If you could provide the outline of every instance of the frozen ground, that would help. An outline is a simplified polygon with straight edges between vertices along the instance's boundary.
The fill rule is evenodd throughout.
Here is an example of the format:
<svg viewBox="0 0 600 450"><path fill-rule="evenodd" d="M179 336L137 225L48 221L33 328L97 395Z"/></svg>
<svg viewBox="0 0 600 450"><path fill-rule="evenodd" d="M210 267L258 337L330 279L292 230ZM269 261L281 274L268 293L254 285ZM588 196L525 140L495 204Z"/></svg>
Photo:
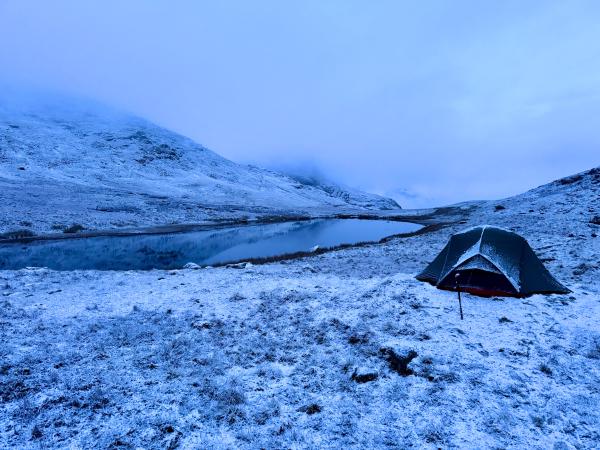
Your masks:
<svg viewBox="0 0 600 450"><path fill-rule="evenodd" d="M0 447L33 448L375 448L597 448L600 444L600 239L600 225L592 223L600 213L600 169L505 200L480 204L465 210L465 220L433 233L291 261L259 266L147 272L55 272L43 269L0 272ZM535 296L525 299L464 297L465 321L459 319L456 296L416 281L413 276L440 251L451 232L482 222L503 226L524 234L552 273L574 292L569 295Z"/></svg>

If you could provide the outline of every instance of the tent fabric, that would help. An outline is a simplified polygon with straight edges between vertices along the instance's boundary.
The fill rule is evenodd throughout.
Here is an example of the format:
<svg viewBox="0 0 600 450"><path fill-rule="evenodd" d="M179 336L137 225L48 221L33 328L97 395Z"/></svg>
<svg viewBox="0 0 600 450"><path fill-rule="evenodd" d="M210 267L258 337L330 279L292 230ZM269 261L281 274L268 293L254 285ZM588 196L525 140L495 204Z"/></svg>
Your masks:
<svg viewBox="0 0 600 450"><path fill-rule="evenodd" d="M458 266L457 265L457 270L481 270L502 275L502 273L496 266L481 255L476 255L466 261Z"/></svg>
<svg viewBox="0 0 600 450"><path fill-rule="evenodd" d="M416 278L421 281L426 281L442 289L456 290L457 286L462 290L480 295L500 295L524 297L536 293L566 293L571 292L553 277L547 270L523 237L511 231L492 226L478 226L453 235L442 251L438 255Z"/></svg>

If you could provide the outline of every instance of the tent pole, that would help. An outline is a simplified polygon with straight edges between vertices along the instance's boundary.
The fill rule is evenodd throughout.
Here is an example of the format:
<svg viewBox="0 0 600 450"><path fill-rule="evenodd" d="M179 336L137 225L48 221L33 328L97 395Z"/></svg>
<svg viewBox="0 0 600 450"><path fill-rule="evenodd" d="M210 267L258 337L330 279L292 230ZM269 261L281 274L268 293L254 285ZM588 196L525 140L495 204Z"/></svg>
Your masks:
<svg viewBox="0 0 600 450"><path fill-rule="evenodd" d="M456 273L455 278L456 284L456 288L458 296L459 305L460 313L461 320L464 320L463 313L462 305L460 288L458 280L460 273Z"/></svg>

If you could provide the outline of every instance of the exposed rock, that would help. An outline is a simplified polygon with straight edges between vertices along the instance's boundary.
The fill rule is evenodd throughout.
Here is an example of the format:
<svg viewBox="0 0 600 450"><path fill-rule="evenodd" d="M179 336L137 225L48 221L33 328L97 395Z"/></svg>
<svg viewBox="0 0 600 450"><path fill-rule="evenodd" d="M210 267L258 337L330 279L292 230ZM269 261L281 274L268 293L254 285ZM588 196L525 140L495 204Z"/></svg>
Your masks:
<svg viewBox="0 0 600 450"><path fill-rule="evenodd" d="M408 366L412 360L418 356L418 353L412 349L402 353L398 353L394 350L390 348L382 348L380 351L384 356L388 362L391 369L403 376L413 375L414 371L410 368Z"/></svg>
<svg viewBox="0 0 600 450"><path fill-rule="evenodd" d="M594 266L584 263L580 263L582 264L577 265L573 271L573 275L578 276L585 274L589 270L594 268Z"/></svg>
<svg viewBox="0 0 600 450"><path fill-rule="evenodd" d="M304 412L308 415L313 415L313 414L321 412L321 408L319 404L315 403L313 403L299 408L299 410L297 411Z"/></svg>
<svg viewBox="0 0 600 450"><path fill-rule="evenodd" d="M360 367L355 369L351 377L352 380L358 383L364 383L373 381L377 379L378 375L377 371L372 369Z"/></svg>

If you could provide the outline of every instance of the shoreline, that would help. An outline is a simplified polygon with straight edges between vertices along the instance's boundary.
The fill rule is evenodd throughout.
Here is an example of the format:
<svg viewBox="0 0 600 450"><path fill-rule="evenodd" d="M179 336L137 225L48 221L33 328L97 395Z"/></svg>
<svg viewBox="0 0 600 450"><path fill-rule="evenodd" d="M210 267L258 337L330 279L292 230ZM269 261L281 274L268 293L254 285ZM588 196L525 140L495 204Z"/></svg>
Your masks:
<svg viewBox="0 0 600 450"><path fill-rule="evenodd" d="M413 214L401 214L387 215L380 212L362 212L354 214L347 213L316 215L288 215L266 216L250 220L246 219L220 220L202 223L175 224L121 229L114 229L94 230L72 233L52 233L29 236L22 236L15 238L0 238L0 245L9 244L21 244L39 241L45 241L71 239L80 239L98 237L124 237L163 234L173 234L235 227L316 220L347 219L374 220L382 220L406 222L422 225L426 228L431 225L437 225L445 223L455 223L461 220L443 221L444 218L448 219L462 211L457 207L442 207L433 209L422 210L405 210ZM424 211L420 215L419 211Z"/></svg>

